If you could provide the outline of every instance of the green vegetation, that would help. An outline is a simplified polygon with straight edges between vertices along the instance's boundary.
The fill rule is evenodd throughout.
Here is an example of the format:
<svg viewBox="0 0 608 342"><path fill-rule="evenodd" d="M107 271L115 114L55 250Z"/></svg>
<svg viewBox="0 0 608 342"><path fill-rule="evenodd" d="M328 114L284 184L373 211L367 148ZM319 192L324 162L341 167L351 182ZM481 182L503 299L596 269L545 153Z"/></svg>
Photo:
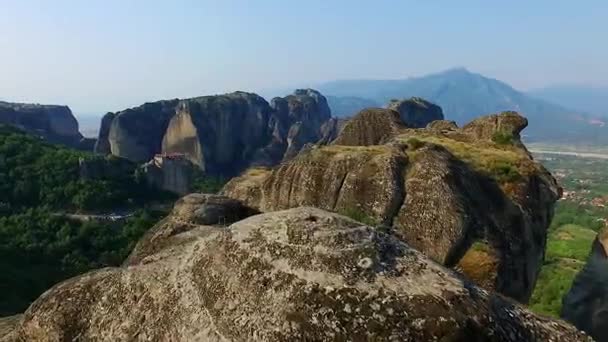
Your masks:
<svg viewBox="0 0 608 342"><path fill-rule="evenodd" d="M89 270L103 267L120 265L144 233L159 220L162 213L145 211L138 211L123 224L90 221L82 222L55 215L43 208L34 208L15 215L0 218L0 285L0 317L25 310L29 304L43 292L58 282Z"/></svg>
<svg viewBox="0 0 608 342"><path fill-rule="evenodd" d="M222 188L226 184L227 180L221 177L207 176L201 174L196 176L193 182L192 187L192 192L209 193L218 193Z"/></svg>
<svg viewBox="0 0 608 342"><path fill-rule="evenodd" d="M492 137L492 141L499 145L512 145L514 141L514 137L513 136L510 132L502 131L498 131L494 133Z"/></svg>
<svg viewBox="0 0 608 342"><path fill-rule="evenodd" d="M376 219L370 216L358 208L348 208L338 212L342 215L349 217L354 220L370 226L374 226L378 225L378 223Z"/></svg>
<svg viewBox="0 0 608 342"><path fill-rule="evenodd" d="M142 235L159 220L163 213L146 209L151 202L172 199L170 195L148 187L135 173L136 165L117 158L106 158L49 144L33 136L28 135L16 129L0 125L0 221L0 312L0 316L22 312L35 298L58 282L91 269L120 265ZM99 221L70 219L62 214L68 212L106 212L111 211L131 212L127 219L114 221L108 220ZM99 172L95 177L81 177L80 161L90 161L92 165L104 164L106 172Z"/></svg>
<svg viewBox="0 0 608 342"><path fill-rule="evenodd" d="M456 157L470 165L472 168L481 173L493 178L500 183L506 183L514 181L523 176L531 173L535 171L537 167L535 164L524 152L509 145L498 145L491 143L474 143L455 140L448 137L442 137L422 132L409 131L398 138L409 145L413 140L415 145L420 145L426 143L430 143L442 146L452 153Z"/></svg>
<svg viewBox="0 0 608 342"><path fill-rule="evenodd" d="M412 150L416 150L424 146L425 144L424 142L416 138L411 138L407 140L407 144Z"/></svg>
<svg viewBox="0 0 608 342"><path fill-rule="evenodd" d="M92 154L69 149L46 143L35 137L6 126L0 126L0 193L4 195L0 200L0 214L9 214L29 207L46 206L52 209L91 210L100 210L138 205L154 200L162 200L171 196L167 194L150 188L135 175L135 163L126 168L122 165L126 162L115 158L107 158L107 169L120 169L124 172L117 172L91 180L80 178L79 160L93 160L99 158Z"/></svg>
<svg viewBox="0 0 608 342"><path fill-rule="evenodd" d="M575 276L584 266L597 232L605 226L604 219L608 218L608 209L602 206L602 201L596 201L608 195L608 189L604 188L608 179L608 161L595 159L586 159L562 156L558 158L542 159L545 166L555 174L567 195L566 199L558 202L553 220L549 230L545 260L530 302L530 307L536 312L558 317L561 310L562 298L568 292Z"/></svg>

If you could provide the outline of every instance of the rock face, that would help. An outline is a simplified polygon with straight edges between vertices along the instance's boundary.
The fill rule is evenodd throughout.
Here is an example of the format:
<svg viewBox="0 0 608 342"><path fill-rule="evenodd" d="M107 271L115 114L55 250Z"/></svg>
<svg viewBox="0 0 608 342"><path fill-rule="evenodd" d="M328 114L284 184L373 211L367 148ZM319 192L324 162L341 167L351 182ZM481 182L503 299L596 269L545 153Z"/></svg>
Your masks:
<svg viewBox="0 0 608 342"><path fill-rule="evenodd" d="M64 144L76 148L80 147L81 141L83 137L78 130L78 123L71 110L66 106L13 103L4 102L0 101L0 124L6 124L15 126L24 130L29 133L41 136L51 142Z"/></svg>
<svg viewBox="0 0 608 342"><path fill-rule="evenodd" d="M192 187L197 169L192 163L181 154L161 154L156 156L149 162L141 166L141 170L147 182L154 187L180 195L185 195L191 192Z"/></svg>
<svg viewBox="0 0 608 342"><path fill-rule="evenodd" d="M32 304L6 341L64 341L68 340L105 341L367 341L393 340L406 341L585 341L587 337L568 324L540 317L505 299L487 292L461 279L453 272L435 263L391 235L342 216L311 208L300 208L254 216L227 227L207 226L171 219L161 222L155 231L170 230L174 236L166 245L125 267L104 269L88 273L57 285Z"/></svg>
<svg viewBox="0 0 608 342"><path fill-rule="evenodd" d="M317 144L322 145L326 145L330 143L338 137L341 132L348 121L347 119L339 118L332 118L326 122L321 126L320 131L321 138L317 142Z"/></svg>
<svg viewBox="0 0 608 342"><path fill-rule="evenodd" d="M402 121L410 128L423 128L433 121L438 120L443 120L444 116L441 107L438 106L421 98L413 97L406 100L394 100L389 103L388 108L394 110L399 113Z"/></svg>
<svg viewBox="0 0 608 342"><path fill-rule="evenodd" d="M183 153L189 160L207 173L228 176L236 174L251 165L274 165L282 160L287 160L295 156L306 143L315 142L321 138L321 126L331 118L326 99L319 93L310 89L305 89L283 98L275 98L270 105L262 98L256 94L241 92L212 96L206 96L182 100L162 101L148 104L104 117L96 149L100 153L110 153L136 161L150 160L157 153Z"/></svg>
<svg viewBox="0 0 608 342"><path fill-rule="evenodd" d="M135 162L145 162L151 159L157 153L161 153L161 142L171 119L175 113L175 109L178 104L179 100L160 101L152 103L147 103L135 108L129 109L116 113L108 113L103 117L95 152L106 154L109 152L114 155L128 159Z"/></svg>
<svg viewBox="0 0 608 342"><path fill-rule="evenodd" d="M402 129L388 141L379 137L390 136L379 130L368 130L367 124L352 124L352 133L348 126L360 119L356 118L348 123L334 144L305 150L292 160L270 170L253 170L231 180L222 190L224 195L238 199L264 212L292 208L305 205L343 213L361 220L394 226L396 236L446 266L457 267L470 277L505 295L523 302L528 300L534 287L543 260L548 226L553 214L553 207L560 194L556 180L522 148L518 144L504 145L494 144L455 127L444 134L433 129ZM362 146L339 145L343 136L359 137L370 136L372 131L380 133L372 139L352 139L344 143L359 142ZM480 243L488 246L487 253L469 253L473 246ZM488 266L482 274L476 266L480 261ZM357 134L357 128L369 133ZM368 145L376 141L384 145ZM487 260L474 260L482 256Z"/></svg>
<svg viewBox="0 0 608 342"><path fill-rule="evenodd" d="M504 112L499 114L485 116L478 119L474 120L463 127L463 132L477 140L483 140L494 141L501 138L510 140L522 146L520 138L520 132L528 126L528 120L520 115L516 112Z"/></svg>
<svg viewBox="0 0 608 342"><path fill-rule="evenodd" d="M405 127L400 119L398 112L389 109L373 108L363 110L347 122L333 143L337 145L354 146L359 146L380 145L387 142L399 133L399 131Z"/></svg>
<svg viewBox="0 0 608 342"><path fill-rule="evenodd" d="M139 263L145 258L154 254L171 245L180 246L183 239L189 240L192 236L188 233L204 225L222 227L259 213L257 210L248 207L237 200L218 195L193 193L178 200L169 216L164 219L154 227L148 231L138 243L124 264L129 265L135 265Z"/></svg>
<svg viewBox="0 0 608 342"><path fill-rule="evenodd" d="M561 317L570 322L593 337L597 341L608 341L608 229L604 229L598 235L593 243L591 252L585 266L576 277L570 290L564 298Z"/></svg>

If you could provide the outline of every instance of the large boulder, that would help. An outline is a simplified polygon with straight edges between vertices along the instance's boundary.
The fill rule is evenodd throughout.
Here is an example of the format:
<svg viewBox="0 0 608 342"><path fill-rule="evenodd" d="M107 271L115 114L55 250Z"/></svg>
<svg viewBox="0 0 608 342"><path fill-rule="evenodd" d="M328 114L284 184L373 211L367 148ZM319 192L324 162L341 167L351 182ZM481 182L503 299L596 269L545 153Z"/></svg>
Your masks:
<svg viewBox="0 0 608 342"><path fill-rule="evenodd" d="M15 329L18 325L21 319L22 315L13 315L15 316L0 317L0 341L9 340L14 338Z"/></svg>
<svg viewBox="0 0 608 342"><path fill-rule="evenodd" d="M392 100L388 105L388 109L391 109L399 113L402 122L411 128L423 128L433 121L438 120L444 120L442 108L430 102L418 97L413 97L406 100Z"/></svg>
<svg viewBox="0 0 608 342"><path fill-rule="evenodd" d="M578 328L586 332L599 342L608 341L608 228L604 228L597 236L593 243L591 251L586 264L583 269L579 272L574 280L571 288L564 298L563 303L561 317L575 325Z"/></svg>
<svg viewBox="0 0 608 342"><path fill-rule="evenodd" d="M124 264L133 265L167 247L178 248L185 241L190 241L196 234L187 233L200 226L214 226L223 227L259 213L258 211L247 206L237 200L214 194L207 194L193 193L179 199L175 204L170 214L147 232L137 244Z"/></svg>
<svg viewBox="0 0 608 342"><path fill-rule="evenodd" d="M69 280L53 287L32 304L6 341L136 341L373 341L388 340L411 341L586 341L587 337L566 323L537 316L517 304L472 285L391 235L342 216L311 208L299 208L254 216L226 227L197 225L185 232L176 234L188 236L128 266L98 270Z"/></svg>
<svg viewBox="0 0 608 342"><path fill-rule="evenodd" d="M396 236L444 265L457 268L486 287L523 302L528 300L534 287L544 256L547 231L560 190L554 178L523 149L516 145L500 145L474 139L457 128L450 129L448 136L433 129L402 129L384 145L359 146L338 145L340 137L331 145L311 148L300 153L296 158L273 169L248 172L228 182L222 191L224 195L238 199L264 212L307 205L347 214L360 220L394 226ZM368 145L372 140L361 139L356 141L361 145ZM488 267L476 268L480 262ZM341 134L348 133L346 126Z"/></svg>
<svg viewBox="0 0 608 342"><path fill-rule="evenodd" d="M78 123L68 106L14 103L4 102L0 101L0 124L5 124L15 126L29 133L40 136L51 142L63 144L76 148L80 148L83 137L78 130Z"/></svg>
<svg viewBox="0 0 608 342"><path fill-rule="evenodd" d="M399 113L390 109L371 108L363 110L347 122L332 144L338 145L361 146L376 145L380 145L387 142L396 136L401 129L405 128L399 116Z"/></svg>
<svg viewBox="0 0 608 342"><path fill-rule="evenodd" d="M516 112L511 111L507 111L497 114L484 116L472 121L463 127L462 131L474 139L481 140L491 141L502 144L508 144L513 143L522 146L520 132L528 126L528 120Z"/></svg>

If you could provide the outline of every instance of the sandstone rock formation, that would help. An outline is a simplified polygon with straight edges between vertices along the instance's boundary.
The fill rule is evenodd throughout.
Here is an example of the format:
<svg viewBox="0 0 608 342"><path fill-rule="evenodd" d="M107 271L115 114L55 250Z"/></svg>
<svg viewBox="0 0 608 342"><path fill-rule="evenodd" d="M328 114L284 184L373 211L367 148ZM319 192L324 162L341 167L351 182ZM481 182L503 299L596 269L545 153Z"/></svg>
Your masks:
<svg viewBox="0 0 608 342"><path fill-rule="evenodd" d="M388 109L392 109L399 113L402 121L410 128L423 128L433 121L438 120L443 120L444 116L441 107L438 106L419 97L413 97L406 100L392 100L388 105Z"/></svg>
<svg viewBox="0 0 608 342"><path fill-rule="evenodd" d="M587 337L568 324L538 316L500 296L489 293L460 278L453 272L435 263L391 235L342 216L311 208L300 208L254 216L227 227L205 226L169 218L154 229L156 235L166 229L174 235L169 243L124 267L98 270L66 281L52 288L33 303L5 341L242 341L578 341L586 341Z"/></svg>
<svg viewBox="0 0 608 342"><path fill-rule="evenodd" d="M256 94L241 92L212 96L206 96L188 99L155 102L114 114L110 113L104 117L96 149L100 153L110 153L140 162L149 160L157 153L182 153L192 162L207 173L228 176L236 174L251 165L274 165L283 160L288 160L297 154L304 144L317 141L322 137L321 126L331 118L326 99L319 92L309 89L301 89L284 98L275 98L270 105L262 98Z"/></svg>
<svg viewBox="0 0 608 342"><path fill-rule="evenodd" d="M505 139L505 142L510 142L518 144L522 148L520 132L528 126L528 120L520 115L516 112L509 111L499 114L484 116L469 123L462 128L463 132L468 135L477 140L495 141L498 139Z"/></svg>
<svg viewBox="0 0 608 342"><path fill-rule="evenodd" d="M593 243L591 251L586 264L576 277L570 290L564 298L561 317L570 322L580 329L586 332L599 342L608 341L608 229L604 229L598 235Z"/></svg>
<svg viewBox="0 0 608 342"><path fill-rule="evenodd" d="M321 126L320 131L320 138L317 142L317 144L322 145L326 145L330 143L337 138L340 133L348 121L347 119L341 118L332 118L326 122Z"/></svg>
<svg viewBox="0 0 608 342"><path fill-rule="evenodd" d="M258 211L243 204L237 200L218 195L193 193L179 199L175 204L173 209L169 215L154 227L148 231L138 243L124 264L133 265L140 263L144 258L148 257L169 246L173 245L177 248L181 245L183 239L191 239L192 235L185 233L203 226L212 226L223 227L259 213Z"/></svg>
<svg viewBox="0 0 608 342"><path fill-rule="evenodd" d="M0 124L5 124L15 126L29 133L37 135L42 137L53 143L58 143L77 148L81 147L81 141L83 138L78 129L78 123L68 106L13 103L4 102L0 101Z"/></svg>
<svg viewBox="0 0 608 342"><path fill-rule="evenodd" d="M141 166L141 171L148 184L160 189L180 195L185 195L191 192L193 183L198 169L187 159L181 154L160 154L155 156L152 160Z"/></svg>
<svg viewBox="0 0 608 342"><path fill-rule="evenodd" d="M395 227L396 236L444 265L461 269L464 273L503 294L523 302L528 300L534 287L543 259L548 225L552 217L554 204L561 194L554 178L518 144L497 144L472 131L455 128L448 130L402 128L393 133L393 126L389 125L392 138L385 145L354 146L338 145L340 137L331 145L307 149L292 160L271 170L253 170L231 180L223 189L223 194L238 199L264 212L303 206L312 206ZM481 275L475 266L480 256L494 261L485 263L487 272ZM483 122L502 122L513 119L513 113L504 113ZM468 253L474 244L485 244L487 252ZM386 139L353 139L363 145ZM355 118L342 130L341 137L349 133L348 126L359 119ZM368 127L356 124L351 136L357 136L355 127ZM380 136L387 136L380 130L376 130Z"/></svg>
<svg viewBox="0 0 608 342"><path fill-rule="evenodd" d="M147 162L157 153L161 152L161 142L171 119L175 114L175 109L178 104L179 100L175 99L150 103L146 103L140 106L115 113L108 113L103 117L96 146L96 152L103 154L111 154L137 162Z"/></svg>
<svg viewBox="0 0 608 342"><path fill-rule="evenodd" d="M405 128L400 118L399 113L390 109L370 108L363 110L347 122L333 143L337 145L359 146L380 145L389 141L397 135L401 129Z"/></svg>

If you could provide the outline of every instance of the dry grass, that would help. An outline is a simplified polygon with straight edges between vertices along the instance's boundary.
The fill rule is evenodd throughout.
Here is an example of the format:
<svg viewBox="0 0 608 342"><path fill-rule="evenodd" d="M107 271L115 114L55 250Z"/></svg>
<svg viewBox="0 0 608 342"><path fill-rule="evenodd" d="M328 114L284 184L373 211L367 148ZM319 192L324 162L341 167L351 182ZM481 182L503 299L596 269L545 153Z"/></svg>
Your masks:
<svg viewBox="0 0 608 342"><path fill-rule="evenodd" d="M487 289L494 289L498 264L498 257L491 247L485 242L475 242L459 262L458 267L467 277L483 287Z"/></svg>
<svg viewBox="0 0 608 342"><path fill-rule="evenodd" d="M390 147L384 145L362 146L329 145L310 150L309 153L301 154L307 156L303 159L308 161L311 156L313 160L343 159L357 157L365 157L369 158L390 153L391 151Z"/></svg>
<svg viewBox="0 0 608 342"><path fill-rule="evenodd" d="M426 132L420 131L409 130L396 138L405 143L413 139L420 141L443 146L456 157L468 164L477 171L487 174L502 183L513 181L522 176L526 176L537 171L537 164L532 160L528 156L524 151L514 146L501 145L490 142L478 142L474 143L455 140L447 137L434 135Z"/></svg>

